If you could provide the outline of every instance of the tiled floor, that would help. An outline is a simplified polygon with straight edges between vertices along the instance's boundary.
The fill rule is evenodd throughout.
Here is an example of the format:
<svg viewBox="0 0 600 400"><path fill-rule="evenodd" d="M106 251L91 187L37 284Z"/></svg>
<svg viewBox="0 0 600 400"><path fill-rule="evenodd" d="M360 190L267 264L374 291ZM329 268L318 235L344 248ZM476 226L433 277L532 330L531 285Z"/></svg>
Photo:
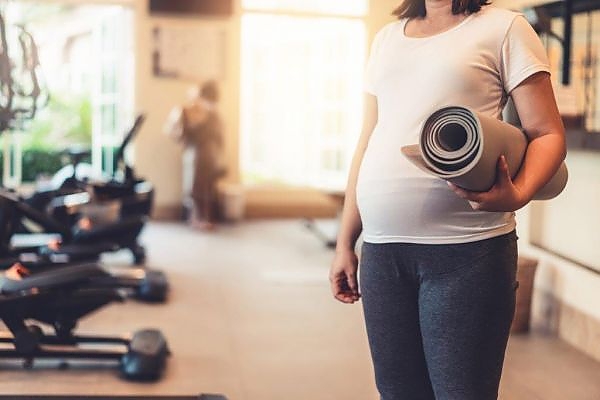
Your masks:
<svg viewBox="0 0 600 400"><path fill-rule="evenodd" d="M164 378L156 384L134 384L120 380L112 369L73 368L65 371L41 367L26 372L10 364L0 363L0 394L190 394L204 392L226 393L231 400L377 400L359 304L346 306L333 301L329 293L327 274L332 255L299 221L290 221L252 222L224 227L212 234L199 233L177 224L153 223L145 230L144 239L149 251L148 265L164 270L169 276L172 287L171 297L166 305L150 305L131 302L107 307L80 323L81 332L116 333L147 327L160 327L167 337L173 353ZM555 339L535 336L516 336L511 338L501 393L501 400L600 400L600 365Z"/></svg>

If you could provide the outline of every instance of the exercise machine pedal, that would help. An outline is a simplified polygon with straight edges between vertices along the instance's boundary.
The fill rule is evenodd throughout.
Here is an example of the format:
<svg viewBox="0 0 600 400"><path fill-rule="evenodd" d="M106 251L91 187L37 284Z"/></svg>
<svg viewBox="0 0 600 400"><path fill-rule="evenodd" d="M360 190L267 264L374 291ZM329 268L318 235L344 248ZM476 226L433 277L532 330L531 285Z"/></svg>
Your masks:
<svg viewBox="0 0 600 400"><path fill-rule="evenodd" d="M152 329L138 331L134 334L128 345L128 351L123 356L121 360L121 370L123 375L126 379L142 381L150 381L157 380L161 375L166 363L166 359L170 354L165 338L160 331Z"/></svg>

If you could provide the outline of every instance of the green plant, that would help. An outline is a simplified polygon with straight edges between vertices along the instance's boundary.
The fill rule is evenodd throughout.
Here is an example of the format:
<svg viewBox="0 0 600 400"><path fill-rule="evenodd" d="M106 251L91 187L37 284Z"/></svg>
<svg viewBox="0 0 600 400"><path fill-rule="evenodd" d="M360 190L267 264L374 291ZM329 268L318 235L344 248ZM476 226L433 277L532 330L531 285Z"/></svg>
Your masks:
<svg viewBox="0 0 600 400"><path fill-rule="evenodd" d="M70 95L52 94L47 106L39 112L36 118L28 125L23 133L23 147L31 149L63 149L74 144L91 146L92 136L92 108L89 96L85 95L74 96Z"/></svg>
<svg viewBox="0 0 600 400"><path fill-rule="evenodd" d="M50 150L28 149L23 152L23 157L22 161L23 165L22 174L22 180L25 182L35 181L38 176L42 174L47 175L51 175L58 171L63 165L63 158L60 152Z"/></svg>
<svg viewBox="0 0 600 400"><path fill-rule="evenodd" d="M22 182L34 182L39 175L51 175L58 171L64 164L64 158L61 151L45 149L27 149L23 151L22 164ZM0 185L2 184L3 168L3 154L0 153Z"/></svg>

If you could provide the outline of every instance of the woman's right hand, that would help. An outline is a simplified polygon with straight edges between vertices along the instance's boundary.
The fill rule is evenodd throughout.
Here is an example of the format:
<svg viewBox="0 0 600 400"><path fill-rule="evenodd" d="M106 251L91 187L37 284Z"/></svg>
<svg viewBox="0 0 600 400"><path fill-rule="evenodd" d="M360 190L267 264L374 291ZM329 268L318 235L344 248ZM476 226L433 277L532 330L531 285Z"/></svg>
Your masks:
<svg viewBox="0 0 600 400"><path fill-rule="evenodd" d="M358 266L358 259L354 251L349 249L339 250L338 248L330 269L329 278L332 292L335 298L339 301L348 304L352 304L359 300L360 296L358 288L358 280L357 276Z"/></svg>

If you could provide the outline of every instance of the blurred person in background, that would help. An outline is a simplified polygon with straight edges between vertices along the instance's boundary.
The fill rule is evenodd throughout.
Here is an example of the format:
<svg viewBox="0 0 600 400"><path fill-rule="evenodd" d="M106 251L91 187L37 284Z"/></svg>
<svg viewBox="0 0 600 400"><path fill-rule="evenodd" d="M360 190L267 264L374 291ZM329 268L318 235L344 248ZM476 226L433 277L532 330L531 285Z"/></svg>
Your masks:
<svg viewBox="0 0 600 400"><path fill-rule="evenodd" d="M218 85L213 81L208 81L203 84L190 89L188 102L182 106L175 107L170 114L164 128L166 134L172 138L184 144L187 150L193 153L194 162L193 179L191 195L193 202L193 206L189 218L190 226L206 231L215 229L218 218L217 182L226 174L224 158L224 138L222 120L217 110L217 105L219 98Z"/></svg>

